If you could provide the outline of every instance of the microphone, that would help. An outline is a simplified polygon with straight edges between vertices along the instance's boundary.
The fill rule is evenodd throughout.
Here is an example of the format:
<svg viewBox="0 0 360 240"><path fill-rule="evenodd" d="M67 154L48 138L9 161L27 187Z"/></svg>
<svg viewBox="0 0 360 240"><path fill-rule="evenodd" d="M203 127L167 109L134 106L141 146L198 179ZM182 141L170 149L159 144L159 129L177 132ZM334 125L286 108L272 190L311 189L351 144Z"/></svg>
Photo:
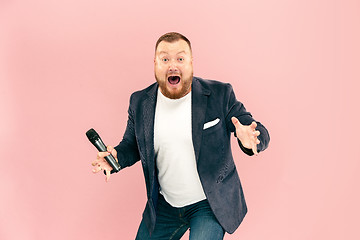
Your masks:
<svg viewBox="0 0 360 240"><path fill-rule="evenodd" d="M86 135L91 143L96 147L99 152L107 152L107 149L105 145L96 131L92 128L86 132ZM110 155L106 156L105 155L105 159L113 169L111 172L118 172L121 168L119 164L115 159L111 153Z"/></svg>

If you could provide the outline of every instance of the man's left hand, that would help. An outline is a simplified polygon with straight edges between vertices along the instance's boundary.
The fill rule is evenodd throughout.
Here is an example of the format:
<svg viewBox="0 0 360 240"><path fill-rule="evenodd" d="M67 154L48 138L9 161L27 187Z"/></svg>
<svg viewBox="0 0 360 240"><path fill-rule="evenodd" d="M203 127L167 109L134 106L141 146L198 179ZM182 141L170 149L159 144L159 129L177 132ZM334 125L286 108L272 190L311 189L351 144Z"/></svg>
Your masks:
<svg viewBox="0 0 360 240"><path fill-rule="evenodd" d="M256 156L258 154L257 150L257 146L260 142L261 141L257 138L260 134L260 131L256 130L257 125L255 121L254 121L249 125L242 125L236 117L232 117L231 119L236 129L236 134L237 138L241 141L241 143L245 148L252 149L252 150Z"/></svg>

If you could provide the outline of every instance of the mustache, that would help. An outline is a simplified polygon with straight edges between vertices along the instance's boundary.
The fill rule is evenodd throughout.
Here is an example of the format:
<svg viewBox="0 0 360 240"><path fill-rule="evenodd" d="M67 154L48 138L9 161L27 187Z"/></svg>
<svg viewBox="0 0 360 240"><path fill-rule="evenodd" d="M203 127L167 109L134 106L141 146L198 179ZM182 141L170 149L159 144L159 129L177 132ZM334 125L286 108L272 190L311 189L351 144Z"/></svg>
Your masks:
<svg viewBox="0 0 360 240"><path fill-rule="evenodd" d="M167 74L165 78L168 79L173 77L177 77L182 78L182 75L179 73L169 73L171 74Z"/></svg>
<svg viewBox="0 0 360 240"><path fill-rule="evenodd" d="M168 75L166 76L175 75L181 75L181 72L178 70L171 70L166 73Z"/></svg>

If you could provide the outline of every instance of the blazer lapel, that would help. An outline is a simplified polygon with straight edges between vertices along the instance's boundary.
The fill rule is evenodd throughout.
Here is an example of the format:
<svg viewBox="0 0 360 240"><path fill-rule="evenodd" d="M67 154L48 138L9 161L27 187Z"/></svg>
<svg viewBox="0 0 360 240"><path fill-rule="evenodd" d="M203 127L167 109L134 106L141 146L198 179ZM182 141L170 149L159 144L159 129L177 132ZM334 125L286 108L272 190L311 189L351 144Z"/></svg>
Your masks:
<svg viewBox="0 0 360 240"><path fill-rule="evenodd" d="M203 88L198 79L194 77L192 84L192 137L194 149L195 153L196 161L198 161L203 129L203 125L205 120L205 115L207 107L208 96L210 95L210 91L207 89Z"/></svg>
<svg viewBox="0 0 360 240"><path fill-rule="evenodd" d="M154 125L155 113L156 103L158 84L154 84L154 86L148 91L147 95L148 95L146 99L144 99L143 104L143 124L145 143L145 154L147 161L148 166L149 164L149 170L154 171L155 169L155 163L154 158L155 160L154 145ZM153 174L153 172L150 173Z"/></svg>

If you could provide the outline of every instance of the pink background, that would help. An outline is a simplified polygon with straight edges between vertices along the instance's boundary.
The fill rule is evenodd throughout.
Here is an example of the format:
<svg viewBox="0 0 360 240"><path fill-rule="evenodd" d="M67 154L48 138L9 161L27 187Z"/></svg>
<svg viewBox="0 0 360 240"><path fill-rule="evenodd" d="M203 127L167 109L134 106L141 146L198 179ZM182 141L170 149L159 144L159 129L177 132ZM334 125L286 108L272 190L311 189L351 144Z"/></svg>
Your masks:
<svg viewBox="0 0 360 240"><path fill-rule="evenodd" d="M153 71L154 44L159 36L168 31L179 31L192 41L194 59L194 75L229 82L233 85L238 99L243 102L249 111L269 129L271 140L268 150L256 157L246 157L237 146L233 138L233 151L250 212L234 235L226 235L225 239L257 240L264 239L284 240L325 239L360 239L359 226L359 148L360 12L360 2L356 0L325 0L167 1L34 0L30 1L2 0L0 4L0 147L0 239L8 240L83 239L134 239L145 203L145 187L140 163L112 177L107 185L102 174L94 175L90 163L95 159L96 151L84 134L91 127L97 130L106 144L116 145L121 139L126 125L128 101L132 92L143 88L154 82Z"/></svg>

